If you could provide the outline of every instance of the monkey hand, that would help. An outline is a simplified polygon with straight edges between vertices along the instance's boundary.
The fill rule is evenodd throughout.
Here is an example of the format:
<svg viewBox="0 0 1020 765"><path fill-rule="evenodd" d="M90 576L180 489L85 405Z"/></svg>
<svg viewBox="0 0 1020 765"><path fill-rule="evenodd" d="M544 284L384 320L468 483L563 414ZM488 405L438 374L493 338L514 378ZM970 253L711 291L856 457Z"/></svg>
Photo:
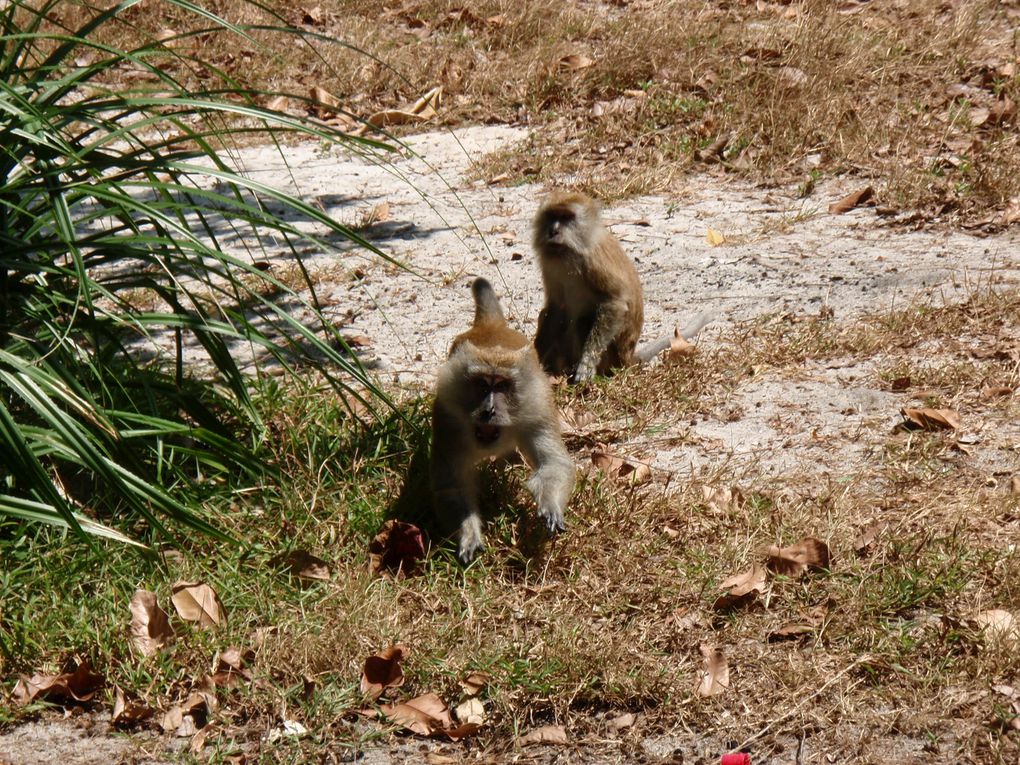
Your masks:
<svg viewBox="0 0 1020 765"><path fill-rule="evenodd" d="M548 530L551 536L566 531L566 527L562 512L556 508L540 508L538 512L539 517L543 519Z"/></svg>
<svg viewBox="0 0 1020 765"><path fill-rule="evenodd" d="M459 535L458 558L465 566L486 549L482 537L480 520L476 514L472 514L462 522Z"/></svg>

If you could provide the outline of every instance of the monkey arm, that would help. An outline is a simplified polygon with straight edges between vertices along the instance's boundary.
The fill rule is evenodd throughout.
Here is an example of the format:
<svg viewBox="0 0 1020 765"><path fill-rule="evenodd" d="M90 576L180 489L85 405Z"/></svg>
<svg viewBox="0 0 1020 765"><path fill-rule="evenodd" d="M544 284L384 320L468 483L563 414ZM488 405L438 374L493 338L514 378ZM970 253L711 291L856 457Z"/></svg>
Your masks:
<svg viewBox="0 0 1020 765"><path fill-rule="evenodd" d="M573 375L573 382L583 382L589 380L596 374L600 361L612 342L619 336L624 327L629 308L625 300L616 298L601 303L596 310L594 321L585 341L581 356Z"/></svg>
<svg viewBox="0 0 1020 765"><path fill-rule="evenodd" d="M560 434L555 426L548 424L533 429L522 435L519 446L526 460L534 471L527 485L537 504L538 514L545 522L550 534L565 530L564 511L575 484L575 466L564 446Z"/></svg>
<svg viewBox="0 0 1020 765"><path fill-rule="evenodd" d="M471 440L471 434L464 426L463 418L451 413L437 403L433 412L433 432L430 476L435 512L441 527L457 539L459 560L467 564L484 549L481 521L479 514L477 472L475 466L476 449Z"/></svg>
<svg viewBox="0 0 1020 765"><path fill-rule="evenodd" d="M567 322L567 315L559 305L547 304L539 314L537 330L534 345L543 369L550 375L558 375L563 374L567 371L563 355L563 347L566 342Z"/></svg>

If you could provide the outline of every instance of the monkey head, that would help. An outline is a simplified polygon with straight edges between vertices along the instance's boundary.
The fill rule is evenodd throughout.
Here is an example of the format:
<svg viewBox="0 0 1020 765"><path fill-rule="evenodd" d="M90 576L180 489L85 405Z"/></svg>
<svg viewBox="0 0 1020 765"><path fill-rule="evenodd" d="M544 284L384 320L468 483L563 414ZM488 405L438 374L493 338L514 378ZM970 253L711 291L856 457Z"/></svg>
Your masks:
<svg viewBox="0 0 1020 765"><path fill-rule="evenodd" d="M539 252L550 254L561 252L587 253L591 251L602 231L599 204L583 194L558 192L551 195L543 202L535 218L533 238L533 244Z"/></svg>

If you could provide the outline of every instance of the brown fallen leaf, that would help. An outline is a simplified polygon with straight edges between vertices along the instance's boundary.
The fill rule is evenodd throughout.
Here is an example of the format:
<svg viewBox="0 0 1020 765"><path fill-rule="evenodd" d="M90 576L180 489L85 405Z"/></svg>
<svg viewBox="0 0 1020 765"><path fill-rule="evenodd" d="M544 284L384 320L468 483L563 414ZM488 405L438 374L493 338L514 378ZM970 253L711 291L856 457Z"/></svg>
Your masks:
<svg viewBox="0 0 1020 765"><path fill-rule="evenodd" d="M703 659L703 668L696 691L699 696L708 697L724 693L729 688L729 667L724 653L721 648L710 644L701 644L700 649Z"/></svg>
<svg viewBox="0 0 1020 765"><path fill-rule="evenodd" d="M523 746L538 744L567 744L569 740L565 727L561 725L546 725L532 730L526 734L518 738L518 743Z"/></svg>
<svg viewBox="0 0 1020 765"><path fill-rule="evenodd" d="M123 691L119 686L115 685L114 689L115 697L111 720L114 726L121 727L126 727L150 717L154 714L154 710L148 705L138 701L127 699Z"/></svg>
<svg viewBox="0 0 1020 765"><path fill-rule="evenodd" d="M748 605L755 601L759 595L765 591L766 572L764 568L757 564L753 564L751 568L744 572L729 577L720 584L720 589L728 590L713 603L713 609L717 611L725 611Z"/></svg>
<svg viewBox="0 0 1020 765"><path fill-rule="evenodd" d="M37 673L31 677L21 676L13 690L12 697L17 704L22 706L37 700L44 700L63 703L84 702L91 700L97 691L105 683L105 678L94 671L88 659L83 659L76 664L75 670L55 675Z"/></svg>
<svg viewBox="0 0 1020 765"><path fill-rule="evenodd" d="M633 726L638 718L634 713L624 713L610 720L607 725L610 731L614 733L624 730Z"/></svg>
<svg viewBox="0 0 1020 765"><path fill-rule="evenodd" d="M725 243L726 239L725 235L715 229L709 228L705 238L707 243L712 247L719 246Z"/></svg>
<svg viewBox="0 0 1020 765"><path fill-rule="evenodd" d="M666 352L665 357L667 361L676 361L693 356L697 351L697 347L682 336L680 332L680 328L675 328L673 337L670 342L670 346Z"/></svg>
<svg viewBox="0 0 1020 765"><path fill-rule="evenodd" d="M488 720L483 702L476 697L470 697L454 708L454 715L459 722L479 725L483 724Z"/></svg>
<svg viewBox="0 0 1020 765"><path fill-rule="evenodd" d="M246 668L255 660L255 653L251 649L243 651L232 646L226 649L218 655L215 670L211 677L216 686L222 688L230 688L243 684L251 682L253 674Z"/></svg>
<svg viewBox="0 0 1020 765"><path fill-rule="evenodd" d="M320 86L313 86L310 90L310 97L316 106L330 110L338 110L341 105L340 100L329 92Z"/></svg>
<svg viewBox="0 0 1020 765"><path fill-rule="evenodd" d="M903 426L908 429L916 429L931 430L945 429L958 430L961 426L960 418L957 412L951 409L917 408L902 408L900 413L905 419Z"/></svg>
<svg viewBox="0 0 1020 765"><path fill-rule="evenodd" d="M367 210L364 210L361 214L358 223L359 228L367 228L376 223L384 222L390 219L391 213L390 203L384 201Z"/></svg>
<svg viewBox="0 0 1020 765"><path fill-rule="evenodd" d="M788 622L768 634L766 638L768 642L776 642L784 640L795 639L799 638L805 635L813 634L816 630L816 625L794 622Z"/></svg>
<svg viewBox="0 0 1020 765"><path fill-rule="evenodd" d="M203 628L208 628L226 623L226 615L217 593L208 585L195 582L179 581L172 586L172 601L179 616L186 621L196 623Z"/></svg>
<svg viewBox="0 0 1020 765"><path fill-rule="evenodd" d="M702 485L702 493L707 509L716 514L726 514L739 509L743 504L743 495L737 487L718 487Z"/></svg>
<svg viewBox="0 0 1020 765"><path fill-rule="evenodd" d="M316 581L329 581L331 574L328 563L324 560L311 554L305 550L295 550L276 556L270 560L270 565L284 570L291 575L302 579Z"/></svg>
<svg viewBox="0 0 1020 765"><path fill-rule="evenodd" d="M368 698L373 701L377 700L385 691L399 687L404 683L404 678L400 664L408 651L404 646L399 644L385 649L377 654L366 658L360 685L362 693Z"/></svg>
<svg viewBox="0 0 1020 765"><path fill-rule="evenodd" d="M890 526L889 522L885 521L877 521L871 524L858 535L854 543L854 548L855 552L858 556L863 557L867 554L873 544Z"/></svg>
<svg viewBox="0 0 1020 765"><path fill-rule="evenodd" d="M417 570L418 561L425 557L425 545L421 530L416 525L396 520L389 520L384 523L380 531L369 545L369 567L372 574L383 576L394 574L399 579L412 574Z"/></svg>
<svg viewBox="0 0 1020 765"><path fill-rule="evenodd" d="M618 481L633 485L639 485L650 481L652 477L651 469L648 464L610 453L605 445L600 445L594 449L591 455L592 463L601 470Z"/></svg>
<svg viewBox="0 0 1020 765"><path fill-rule="evenodd" d="M441 754L437 752L428 752L425 756L425 762L429 765L457 765L461 761L456 758Z"/></svg>
<svg viewBox="0 0 1020 765"><path fill-rule="evenodd" d="M873 188L868 186L851 193L836 202L831 203L828 208L828 212L834 214L843 214L870 200L873 196Z"/></svg>
<svg viewBox="0 0 1020 765"><path fill-rule="evenodd" d="M435 693L428 693L418 697L391 705L381 705L380 710L385 717L411 731L429 737L443 736L456 741L474 734L481 726L477 723L464 723L454 725L450 711L446 704Z"/></svg>
<svg viewBox="0 0 1020 765"><path fill-rule="evenodd" d="M477 696L488 684L490 680L490 675L482 671L472 671L465 679L459 682L465 696Z"/></svg>
<svg viewBox="0 0 1020 765"><path fill-rule="evenodd" d="M1020 475L1012 476L1010 482L1010 493L1016 495L1020 495Z"/></svg>
<svg viewBox="0 0 1020 765"><path fill-rule="evenodd" d="M813 537L808 537L793 545L782 548L775 546L769 547L766 566L773 572L793 578L799 577L810 571L830 568L830 554L829 549L825 542Z"/></svg>
<svg viewBox="0 0 1020 765"><path fill-rule="evenodd" d="M1014 391L1012 387L1001 385L994 386L989 386L982 389L981 394L982 399L988 400L1001 397L1005 397L1013 395Z"/></svg>
<svg viewBox="0 0 1020 765"><path fill-rule="evenodd" d="M216 711L218 705L215 696L215 688L206 678L198 690L193 691L184 702L174 705L165 712L160 721L160 725L165 732L173 733L179 737L185 737L193 735L201 728L207 724L209 716Z"/></svg>
<svg viewBox="0 0 1020 765"><path fill-rule="evenodd" d="M155 593L140 588L133 595L129 605L132 617L130 625L131 635L130 642L143 657L152 657L173 639L174 632L169 623L168 615L159 607Z"/></svg>
<svg viewBox="0 0 1020 765"><path fill-rule="evenodd" d="M560 58L558 64L560 68L571 71L576 71L591 67L595 64L594 60L582 54L570 54Z"/></svg>
<svg viewBox="0 0 1020 765"><path fill-rule="evenodd" d="M437 86L428 91L412 105L403 109L382 110L373 114L367 119L367 123L374 127L381 127L424 122L434 117L438 112L441 102L443 90L442 86Z"/></svg>

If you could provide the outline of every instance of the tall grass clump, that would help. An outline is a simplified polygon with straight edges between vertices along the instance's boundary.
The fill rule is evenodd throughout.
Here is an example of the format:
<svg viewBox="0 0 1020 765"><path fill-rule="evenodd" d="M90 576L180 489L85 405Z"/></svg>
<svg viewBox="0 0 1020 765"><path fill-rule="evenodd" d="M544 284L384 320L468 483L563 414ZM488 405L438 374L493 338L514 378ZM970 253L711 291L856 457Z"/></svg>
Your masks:
<svg viewBox="0 0 1020 765"><path fill-rule="evenodd" d="M128 23L134 0L94 10L74 5L79 22L66 23L68 3L9 0L0 11L0 523L45 522L122 539L141 539L175 527L220 533L200 510L203 493L226 480L259 483L273 470L254 456L265 433L240 358L282 365L297 384L327 383L348 398L373 399L383 395L353 357L337 351L338 337L314 305L301 297L311 285L297 255L299 249L370 245L302 199L245 177L225 159L237 141L292 134L372 152L388 147L264 105L275 95L249 88L200 58L202 35L231 34L247 46L262 47L251 28L237 26L185 0L161 1L196 22L188 33L121 48L102 42L110 25ZM288 251L306 278L297 287L279 282L253 252L271 238L274 252ZM184 86L172 73L200 69L207 87ZM261 25L258 40L273 32L301 41L297 29ZM219 243L228 238L248 248L244 258L225 253ZM302 321L282 306L300 306Z"/></svg>

